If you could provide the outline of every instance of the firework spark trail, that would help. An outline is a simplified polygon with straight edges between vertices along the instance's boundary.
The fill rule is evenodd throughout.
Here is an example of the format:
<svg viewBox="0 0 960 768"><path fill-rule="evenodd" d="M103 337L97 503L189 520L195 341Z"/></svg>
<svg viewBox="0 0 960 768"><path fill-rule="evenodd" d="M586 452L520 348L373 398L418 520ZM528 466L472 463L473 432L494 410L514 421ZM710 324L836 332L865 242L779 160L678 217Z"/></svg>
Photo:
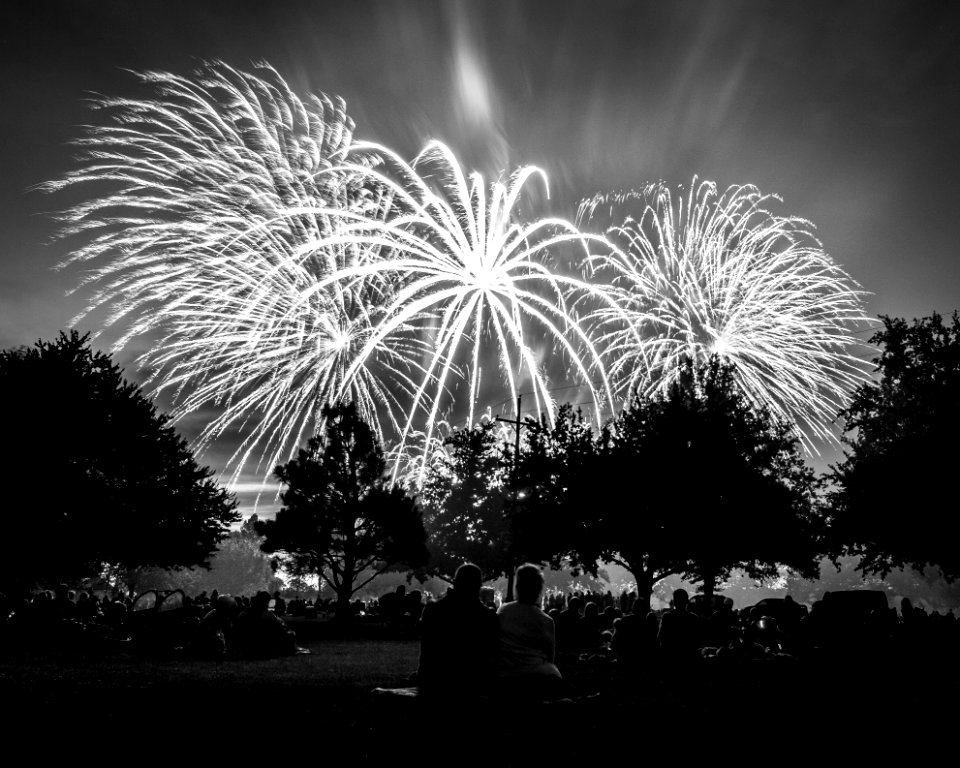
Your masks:
<svg viewBox="0 0 960 768"><path fill-rule="evenodd" d="M229 430L240 430L242 440L228 462L235 483L245 465L254 458L269 471L318 426L323 404L352 398L384 439L388 429L399 435L398 457L411 436L431 447L435 425L451 406L451 385L461 377L469 383L469 421L476 407L487 344L497 349L499 370L513 397L522 380L533 383L537 407L552 412L549 384L532 345L544 336L564 352L573 369L589 384L595 402L611 395L601 359L567 300L604 294L601 289L551 270L549 248L605 240L580 234L570 222L549 218L520 225L515 207L527 181L543 172L529 167L487 187L479 173L466 177L448 148L435 141L410 165L382 146L357 143L343 101L318 95L303 101L265 64L255 76L214 61L203 65L194 80L162 72L139 76L156 91L151 99L94 99L112 117L106 126L87 128L80 168L41 188L50 191L81 185L110 190L66 210L62 235L86 238L65 264L86 269L79 286L93 289L88 307L73 323L94 312L105 313L104 326L122 328L113 352L142 337L152 345L137 361L151 372L147 383L172 393L175 419L212 405L218 410L194 443L200 452ZM421 169L440 173L440 183L431 183Z"/></svg>
<svg viewBox="0 0 960 768"><path fill-rule="evenodd" d="M68 209L63 234L87 238L66 263L87 269L80 285L94 288L86 313L105 312L104 325L124 328L113 351L142 336L152 344L138 362L151 370L149 383L174 395L174 419L208 406L218 410L194 444L201 451L230 429L243 434L229 462L235 481L253 458L268 472L318 427L323 404L353 399L384 440L388 432L399 439L391 448L395 475L420 476L441 442L437 425L452 417L454 386L462 380L468 389L467 423L474 421L487 358L512 401L521 387L532 387L536 411L553 415L552 387L536 346L544 342L560 354L550 361L555 372L563 364L588 388L596 415L636 385L648 393L665 384L682 356L721 352L735 363L750 398L820 437L848 390L863 377L857 359L848 354L850 325L864 320L859 291L822 250L805 221L776 217L764 208L771 199L751 187L732 188L719 197L713 184L695 185L675 211L669 191L660 184L639 195L598 197L581 208L583 218L594 218L601 204L615 208L635 198L647 201L643 216L610 229L610 237L587 234L563 218L520 219L518 201L531 180L547 181L543 171L528 166L488 185L480 174L465 174L446 145L432 141L411 164L381 145L357 142L343 102L320 95L301 101L269 66L256 77L213 61L194 80L160 72L140 76L156 89L156 99L96 99L113 118L108 126L88 128L81 167L44 190L91 184L112 190ZM588 278L558 269L557 249L579 252Z"/></svg>
<svg viewBox="0 0 960 768"><path fill-rule="evenodd" d="M431 332L432 355L422 363L425 371L400 435L399 451L416 427L415 415L426 410L423 440L430 445L435 423L446 403L451 373L463 369L469 384L467 424L472 422L478 399L482 351L492 341L512 400L522 379L532 387L537 412L554 413L549 381L529 342L538 335L551 341L565 355L573 372L588 386L599 418L601 403L611 401L612 393L598 348L582 328L574 307L585 297L591 297L615 316L618 308L603 288L550 268L549 249L571 244L580 247L588 260L590 242L609 250L609 242L603 237L581 233L572 223L554 217L521 224L515 210L526 182L537 176L546 184L545 173L534 167L519 168L506 183L498 180L487 186L480 173L466 175L447 146L432 141L410 165L382 145L358 143L350 149L383 159L383 168L345 163L330 172L354 174L386 189L395 206L387 216L375 219L346 215L335 233L306 247L324 248L343 246L390 248L390 258L344 268L317 282L304 298L334 282L390 275L398 287L380 322L346 373L347 378L362 367L369 354L427 311L438 319ZM436 172L437 186L428 183L426 172Z"/></svg>
<svg viewBox="0 0 960 768"><path fill-rule="evenodd" d="M352 142L353 124L342 101L319 95L302 102L269 66L259 76L243 73L218 62L204 65L196 81L161 72L140 75L157 90L155 100L97 99L94 104L114 117L108 126L92 127L78 143L84 150L79 169L41 188L52 191L75 185L110 183L111 192L76 205L65 213L63 236L85 235L88 241L63 264L89 268L80 285L95 285L88 308L73 323L95 310L107 311L104 326L125 326L113 352L137 337L147 337L152 346L137 362L153 371L147 383L174 393L174 419L208 405L220 409L196 440L201 451L229 428L245 428L245 435L228 464L234 466L233 482L258 446L270 472L283 455L292 455L302 438L316 423L323 403L353 398L379 430L378 406L384 406L388 422L395 425L401 393L415 388L416 357L423 349L415 334L394 334L392 349L378 344L360 367L351 367L356 349L366 345L392 287L376 279L330 284L303 302L303 293L321 278L341 268L380 259L379 249L347 243L335 248L312 248L304 259L289 258L302 244L326 237L338 223L323 210L376 218L390 203L342 174L321 173L340 161Z"/></svg>
<svg viewBox="0 0 960 768"><path fill-rule="evenodd" d="M619 215L633 203L645 206L639 218L624 217L607 232L620 249L590 260L593 277L608 280L635 333L625 333L620 315L600 306L588 321L604 350L610 374L622 396L636 389L645 395L667 388L685 356L701 361L715 353L734 364L740 385L755 405L766 406L777 419L796 425L806 450L816 453L815 439L838 442L831 425L853 388L868 377L864 361L849 351L863 343L852 334L869 321L863 310L863 293L844 270L825 254L808 221L774 214L768 208L781 200L750 185L734 186L719 194L715 183L694 180L685 198L678 195L677 203L665 183L653 184L641 191L598 196L581 204L580 220Z"/></svg>

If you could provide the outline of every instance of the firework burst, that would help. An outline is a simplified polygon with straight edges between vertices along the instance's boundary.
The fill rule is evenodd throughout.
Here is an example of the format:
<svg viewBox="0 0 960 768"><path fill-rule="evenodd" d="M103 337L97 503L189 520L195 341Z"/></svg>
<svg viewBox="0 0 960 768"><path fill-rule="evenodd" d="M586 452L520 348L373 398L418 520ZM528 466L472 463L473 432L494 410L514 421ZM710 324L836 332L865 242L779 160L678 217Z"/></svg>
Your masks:
<svg viewBox="0 0 960 768"><path fill-rule="evenodd" d="M373 276L365 281L327 282L323 291L310 291L317 281L339 270L380 259L379 248L348 243L298 254L304 243L324 239L338 224L331 212L375 217L390 204L348 175L328 172L350 149L354 125L342 101L317 94L301 101L266 64L255 76L216 62L204 65L194 80L160 72L139 76L157 92L152 99L95 99L92 105L111 114L110 125L89 128L80 144L82 165L63 180L42 186L48 191L88 184L111 192L78 204L63 214L64 234L87 237L64 265L79 265L87 270L81 284L94 286L89 306L73 323L98 310L105 314L104 325L123 328L113 352L140 336L151 346L137 362L152 372L147 383L173 394L174 419L208 406L214 414L195 443L200 451L229 429L242 430L242 439L230 462L237 476L255 451L269 472L284 455L289 456L316 427L323 404L352 398L380 430L379 412L393 425L399 409L398 394L415 386L410 361L421 351L415 335L367 350L362 366L352 366L357 349L366 349L392 288Z"/></svg>
<svg viewBox="0 0 960 768"><path fill-rule="evenodd" d="M122 328L114 352L141 337L150 347L137 362L148 369L154 390L171 392L175 419L207 407L213 414L195 443L201 451L229 431L240 432L239 447L229 460L234 482L249 460L269 471L318 427L323 404L353 399L382 436L399 438L394 454L407 457L406 441L433 446L435 425L452 409L452 387L466 383L469 421L474 417L485 362L514 398L519 387L532 387L537 409L553 410L543 357L558 348L598 403L611 394L600 357L571 307L583 295L600 296L600 289L553 270L551 249L604 239L580 234L573 224L553 217L520 224L516 205L525 186L544 172L530 166L488 186L478 174L466 175L448 148L434 141L409 165L385 147L357 142L343 101L318 94L302 101L268 65L253 76L217 62L205 64L193 79L160 72L140 76L156 93L151 99L94 99L112 117L107 126L87 128L79 169L42 188L51 191L81 185L110 190L64 212L64 235L86 238L65 264L81 267L92 295L85 313L102 312L104 326Z"/></svg>
<svg viewBox="0 0 960 768"><path fill-rule="evenodd" d="M599 351L583 329L574 307L588 297L616 316L618 309L603 289L555 269L550 250L572 245L590 260L589 243L610 249L605 238L581 233L572 223L558 218L544 218L522 223L516 209L525 185L535 177L547 184L544 172L532 166L515 171L506 182L498 180L488 185L479 173L466 175L447 146L432 141L410 165L384 146L358 143L350 151L382 159L379 166L345 163L330 172L352 174L367 181L391 201L391 210L381 218L344 213L337 232L310 245L322 249L346 245L361 249L378 248L390 251L387 258L342 269L317 283L313 291L323 291L329 283L378 278L395 286L392 300L384 305L382 318L346 374L348 379L380 345L393 346L392 338L399 332L404 338L411 324L422 324L425 317L433 319L426 338L432 352L418 361L423 371L400 435L400 447L417 428L416 417L423 412L422 439L429 445L436 422L450 402L451 379L461 375L467 383L467 424L472 423L479 396L483 363L493 354L496 377L504 380L510 399L515 399L520 385L531 388L537 412L553 413L554 402L547 370L540 358L544 351L560 350L570 370L589 390L597 412L613 396Z"/></svg>
<svg viewBox="0 0 960 768"><path fill-rule="evenodd" d="M590 324L605 353L608 370L622 396L636 390L647 395L668 387L685 357L700 362L715 353L734 365L743 392L757 405L767 407L779 420L797 425L805 448L816 451L815 440L837 441L831 424L853 388L867 377L863 360L849 351L861 343L852 333L869 321L863 310L862 293L849 276L824 252L808 221L774 214L769 207L782 201L751 186L734 186L721 193L713 182L694 180L686 195L673 196L665 183L654 184L639 192L599 196L581 205L581 217L588 219L619 215L621 222L607 231L619 249L591 260L594 279L608 280L621 311L630 315L629 329L624 328L621 315L604 306L592 313ZM643 208L638 217L623 217L623 212L636 204Z"/></svg>

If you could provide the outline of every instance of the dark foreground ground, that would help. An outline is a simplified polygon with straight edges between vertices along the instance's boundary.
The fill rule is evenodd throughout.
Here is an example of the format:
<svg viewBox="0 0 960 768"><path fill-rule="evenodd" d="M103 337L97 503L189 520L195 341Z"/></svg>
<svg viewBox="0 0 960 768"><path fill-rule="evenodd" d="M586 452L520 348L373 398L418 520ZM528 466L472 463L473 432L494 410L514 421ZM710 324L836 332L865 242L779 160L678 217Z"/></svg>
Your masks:
<svg viewBox="0 0 960 768"><path fill-rule="evenodd" d="M502 700L469 705L373 695L374 687L404 687L416 667L419 647L416 640L333 636L302 640L312 654L276 659L215 662L141 656L123 651L97 652L7 645L0 652L0 693L3 741L22 740L45 747L82 745L142 756L201 734L210 754L234 754L246 744L268 745L286 759L349 755L351 764L541 765L568 764L573 757L607 765L607 758L627 752L650 757L682 753L779 754L826 738L841 738L852 751L876 751L898 742L955 743L960 711L957 667L932 669L920 658L899 661L850 657L820 661L782 659L719 665L711 663L680 677L652 669L629 680L610 660L568 660L563 672L585 694L600 694L574 703L526 705Z"/></svg>

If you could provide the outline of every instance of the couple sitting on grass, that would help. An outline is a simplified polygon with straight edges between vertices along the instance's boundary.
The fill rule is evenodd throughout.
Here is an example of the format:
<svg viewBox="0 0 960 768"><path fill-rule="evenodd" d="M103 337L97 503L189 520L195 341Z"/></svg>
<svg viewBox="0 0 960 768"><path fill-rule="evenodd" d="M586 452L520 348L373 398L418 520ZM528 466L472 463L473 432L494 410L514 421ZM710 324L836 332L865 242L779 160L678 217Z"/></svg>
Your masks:
<svg viewBox="0 0 960 768"><path fill-rule="evenodd" d="M421 619L421 646L418 676L420 692L424 695L468 697L499 694L547 700L567 697L572 693L555 664L555 622L538 606L544 578L537 566L528 564L518 567L515 578L516 601L503 604L496 613L480 601L482 577L479 567L469 563L458 567L452 589L439 601L426 606Z"/></svg>

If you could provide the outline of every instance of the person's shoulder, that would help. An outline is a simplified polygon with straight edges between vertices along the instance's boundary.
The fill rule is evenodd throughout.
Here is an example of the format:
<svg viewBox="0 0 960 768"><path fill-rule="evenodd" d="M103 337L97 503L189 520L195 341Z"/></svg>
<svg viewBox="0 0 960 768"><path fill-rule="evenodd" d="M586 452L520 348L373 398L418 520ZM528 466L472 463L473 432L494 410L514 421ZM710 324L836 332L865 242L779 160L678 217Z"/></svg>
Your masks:
<svg viewBox="0 0 960 768"><path fill-rule="evenodd" d="M544 611L538 606L533 606L535 614L541 622L545 624L554 625L555 623L554 619L549 614Z"/></svg>
<svg viewBox="0 0 960 768"><path fill-rule="evenodd" d="M494 628L499 627L499 622L498 611L489 606L482 606L480 611L478 613L478 620L489 627Z"/></svg>
<svg viewBox="0 0 960 768"><path fill-rule="evenodd" d="M497 611L497 616L514 616L523 612L523 605L517 601L513 601L511 602L503 603Z"/></svg>
<svg viewBox="0 0 960 768"><path fill-rule="evenodd" d="M424 607L421 613L421 621L429 620L442 615L447 609L447 604L444 597L439 600L427 603Z"/></svg>

